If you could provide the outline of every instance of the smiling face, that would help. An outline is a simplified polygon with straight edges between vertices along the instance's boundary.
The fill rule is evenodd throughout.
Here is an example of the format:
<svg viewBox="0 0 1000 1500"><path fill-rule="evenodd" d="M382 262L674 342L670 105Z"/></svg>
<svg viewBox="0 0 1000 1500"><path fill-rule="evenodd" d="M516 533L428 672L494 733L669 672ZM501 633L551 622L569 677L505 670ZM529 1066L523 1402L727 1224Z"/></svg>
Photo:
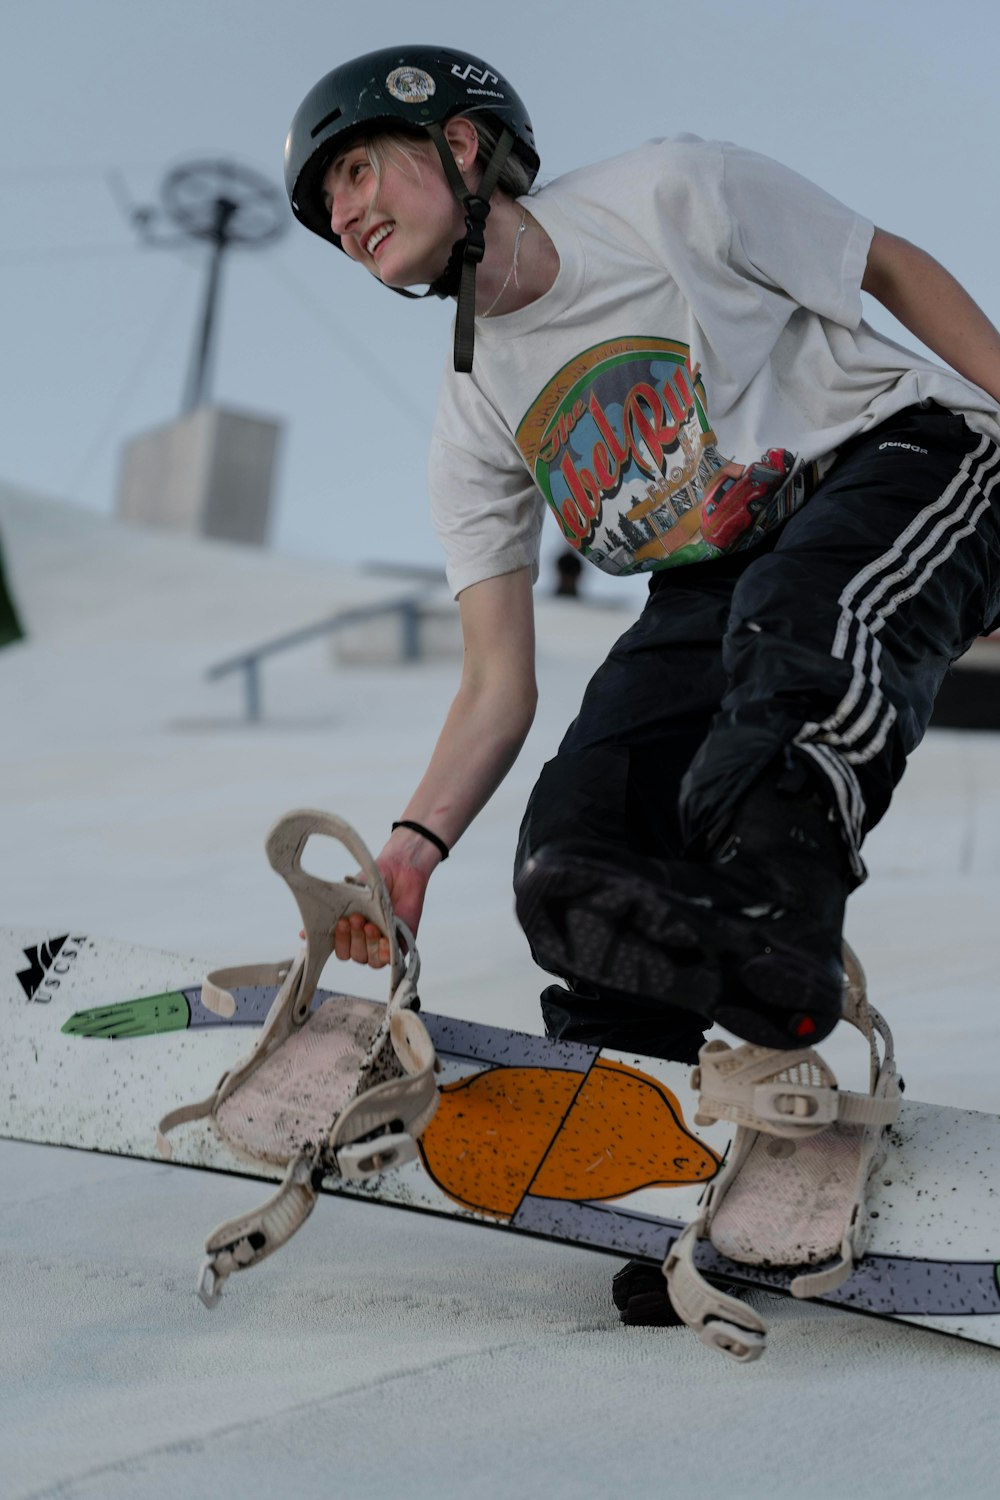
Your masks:
<svg viewBox="0 0 1000 1500"><path fill-rule="evenodd" d="M430 283L443 271L455 242L465 234L463 213L447 182L432 143L382 137L377 168L365 143L359 142L333 160L322 181L323 200L334 232L340 237L343 250L390 287L406 287Z"/></svg>

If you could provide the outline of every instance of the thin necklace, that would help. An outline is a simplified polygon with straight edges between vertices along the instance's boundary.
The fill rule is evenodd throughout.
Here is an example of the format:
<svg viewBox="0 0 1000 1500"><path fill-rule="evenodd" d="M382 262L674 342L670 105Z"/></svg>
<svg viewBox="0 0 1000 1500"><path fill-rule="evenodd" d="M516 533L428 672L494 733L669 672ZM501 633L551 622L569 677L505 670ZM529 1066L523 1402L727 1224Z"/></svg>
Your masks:
<svg viewBox="0 0 1000 1500"><path fill-rule="evenodd" d="M520 222L515 239L514 251L511 265L501 289L487 310L479 316L486 318L490 316L507 289L513 276L515 286L520 286L517 277L517 264L521 239L526 228L526 208L523 208Z"/></svg>

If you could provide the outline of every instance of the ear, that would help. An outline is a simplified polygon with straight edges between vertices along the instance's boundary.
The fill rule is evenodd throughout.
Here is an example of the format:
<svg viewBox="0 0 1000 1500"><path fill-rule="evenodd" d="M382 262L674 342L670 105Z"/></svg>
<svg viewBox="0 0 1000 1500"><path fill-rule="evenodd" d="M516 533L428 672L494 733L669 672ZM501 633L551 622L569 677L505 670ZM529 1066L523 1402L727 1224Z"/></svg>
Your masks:
<svg viewBox="0 0 1000 1500"><path fill-rule="evenodd" d="M460 117L454 117L444 125L444 134L457 161L462 158L461 170L466 176L476 163L479 143L478 135L474 126L470 120Z"/></svg>

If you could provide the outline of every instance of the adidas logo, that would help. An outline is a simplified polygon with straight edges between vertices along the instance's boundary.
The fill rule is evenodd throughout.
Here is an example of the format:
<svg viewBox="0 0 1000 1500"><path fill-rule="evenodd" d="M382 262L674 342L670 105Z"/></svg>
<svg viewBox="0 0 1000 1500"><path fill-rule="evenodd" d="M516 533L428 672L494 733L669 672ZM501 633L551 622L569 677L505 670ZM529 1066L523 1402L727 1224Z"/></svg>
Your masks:
<svg viewBox="0 0 1000 1500"><path fill-rule="evenodd" d="M80 947L86 940L82 937L72 937L66 935L48 939L44 943L23 950L29 966L18 972L17 977L28 1000L38 1003L49 1003L53 997L51 992L59 987L61 976L69 972L73 960L77 957Z"/></svg>

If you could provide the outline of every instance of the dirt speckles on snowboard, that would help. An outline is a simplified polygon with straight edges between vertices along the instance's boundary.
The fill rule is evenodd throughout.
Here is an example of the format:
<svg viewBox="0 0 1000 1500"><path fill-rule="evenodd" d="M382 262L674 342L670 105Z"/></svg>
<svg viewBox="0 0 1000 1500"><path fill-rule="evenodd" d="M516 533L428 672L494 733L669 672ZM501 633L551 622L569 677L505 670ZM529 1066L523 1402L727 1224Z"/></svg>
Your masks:
<svg viewBox="0 0 1000 1500"><path fill-rule="evenodd" d="M443 1066L440 1113L421 1140L422 1159L368 1183L326 1182L327 1190L660 1263L691 1215L729 1145L729 1127L691 1128L695 1102L685 1066L608 1053L424 1012L424 1019ZM237 990L235 1017L224 1022L200 1003L201 962L73 934L0 930L0 1002L4 1007L4 1047L0 1053L0 1136L155 1159L154 1121L177 1102L209 1092L222 1072L247 1050L246 1027L261 1023L274 996L266 990ZM906 1100L870 1198L874 1227L869 1250L848 1281L822 1299L829 1304L921 1325L1000 1348L1000 1118ZM247 1172L209 1132L179 1131L174 1161L241 1174ZM697 1264L735 1281L784 1292L790 1273L733 1264L702 1242Z"/></svg>

